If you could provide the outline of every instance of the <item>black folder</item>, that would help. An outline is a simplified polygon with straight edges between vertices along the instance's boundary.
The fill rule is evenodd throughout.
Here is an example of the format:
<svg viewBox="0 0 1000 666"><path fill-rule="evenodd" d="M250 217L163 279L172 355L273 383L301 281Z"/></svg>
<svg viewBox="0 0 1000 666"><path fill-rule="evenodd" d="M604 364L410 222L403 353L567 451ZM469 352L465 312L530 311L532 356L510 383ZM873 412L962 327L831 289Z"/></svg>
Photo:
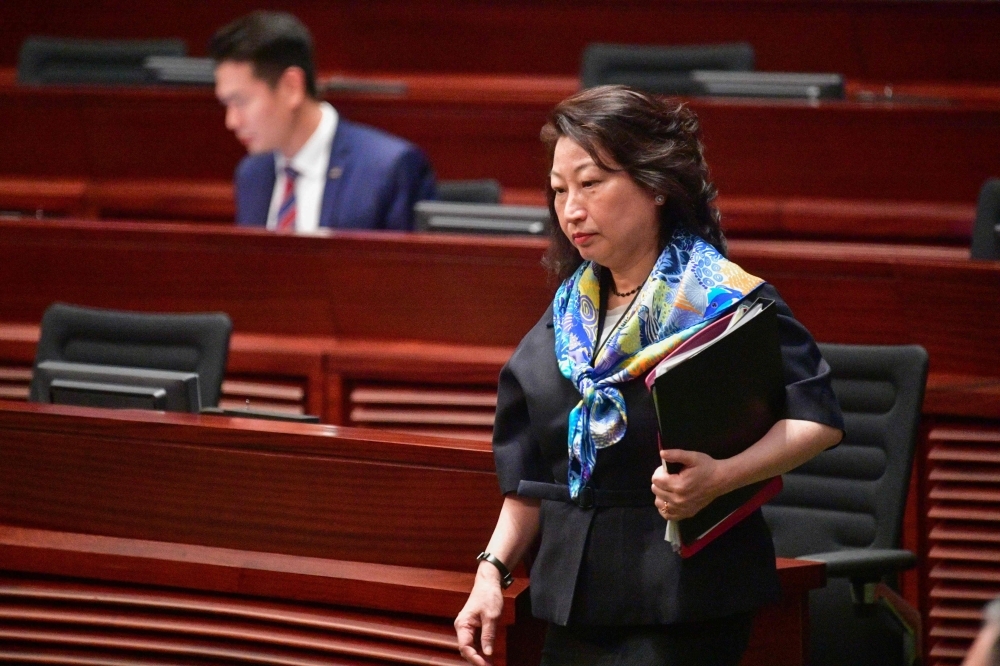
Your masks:
<svg viewBox="0 0 1000 666"><path fill-rule="evenodd" d="M647 377L659 420L661 448L700 451L716 459L730 458L757 442L783 415L785 408L785 385L774 301L758 298L742 316L749 318L726 331L729 321L738 311L720 318L687 341L662 361ZM679 522L682 557L692 555L749 514L781 490L780 476L740 488L717 498L694 516ZM675 474L682 467L670 463L668 471Z"/></svg>

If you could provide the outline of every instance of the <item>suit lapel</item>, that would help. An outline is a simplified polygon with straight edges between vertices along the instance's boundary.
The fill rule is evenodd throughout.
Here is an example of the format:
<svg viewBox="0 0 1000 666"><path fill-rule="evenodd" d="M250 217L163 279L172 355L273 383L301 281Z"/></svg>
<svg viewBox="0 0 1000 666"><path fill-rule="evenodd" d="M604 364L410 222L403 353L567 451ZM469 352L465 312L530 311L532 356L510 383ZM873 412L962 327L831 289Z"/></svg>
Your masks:
<svg viewBox="0 0 1000 666"><path fill-rule="evenodd" d="M320 219L320 227L335 228L339 226L341 216L339 211L340 195L348 166L351 149L350 130L349 123L340 118L336 129L331 148L326 180L323 192Z"/></svg>
<svg viewBox="0 0 1000 666"><path fill-rule="evenodd" d="M275 159L273 154L253 156L245 186L238 188L240 199L239 223L255 226L266 226L272 194L275 182Z"/></svg>

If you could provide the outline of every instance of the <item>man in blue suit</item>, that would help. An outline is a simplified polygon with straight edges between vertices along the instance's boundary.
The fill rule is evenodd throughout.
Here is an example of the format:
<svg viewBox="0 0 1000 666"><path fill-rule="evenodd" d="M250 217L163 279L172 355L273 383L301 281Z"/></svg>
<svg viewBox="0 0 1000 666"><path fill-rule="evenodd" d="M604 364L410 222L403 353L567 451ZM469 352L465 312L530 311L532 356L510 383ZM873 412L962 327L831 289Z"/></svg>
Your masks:
<svg viewBox="0 0 1000 666"><path fill-rule="evenodd" d="M288 13L257 11L220 28L208 46L215 61L215 94L226 109L226 125L245 146L249 154L238 165L235 175L236 223L242 226L257 226L282 231L308 232L323 228L411 230L415 201L434 198L434 176L425 154L415 145L385 132L343 119L330 104L318 99L311 37L306 26Z"/></svg>

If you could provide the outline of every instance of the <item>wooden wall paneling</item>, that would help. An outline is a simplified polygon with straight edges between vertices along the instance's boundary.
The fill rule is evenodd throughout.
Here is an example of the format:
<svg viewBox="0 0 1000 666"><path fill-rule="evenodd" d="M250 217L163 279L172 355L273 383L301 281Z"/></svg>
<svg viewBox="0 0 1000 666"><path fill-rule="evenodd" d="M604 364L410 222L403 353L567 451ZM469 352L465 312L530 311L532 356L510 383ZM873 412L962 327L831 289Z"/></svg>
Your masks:
<svg viewBox="0 0 1000 666"><path fill-rule="evenodd" d="M959 664L979 630L982 605L1000 595L1000 436L995 424L986 424L952 419L940 421L928 435L927 464L928 468L927 513L930 568L928 573L929 601L928 632L932 664Z"/></svg>
<svg viewBox="0 0 1000 666"><path fill-rule="evenodd" d="M27 401L34 359L38 336L38 329L36 325L12 324L0 324L0 401Z"/></svg>
<svg viewBox="0 0 1000 666"><path fill-rule="evenodd" d="M86 186L85 181L78 179L15 178L2 178L0 182L0 215L21 214L35 216L40 214L44 216L60 215L79 217L83 216L84 208L83 200Z"/></svg>
<svg viewBox="0 0 1000 666"><path fill-rule="evenodd" d="M953 243L968 247L976 214L974 204L948 203L898 202L875 200L807 198L791 197L776 200L780 234L787 238L820 238L834 240L878 240L904 242ZM726 220L727 207L720 201L720 208ZM737 227L737 233L746 233Z"/></svg>
<svg viewBox="0 0 1000 666"><path fill-rule="evenodd" d="M0 576L0 654L11 656L84 654L94 658L161 661L186 657L222 659L235 663L267 661L307 664L329 663L333 660L377 659L379 663L461 663L451 622L470 591L474 574L126 539L0 526L0 550L5 574ZM499 621L497 664L504 664L507 653L532 648L525 634L538 625L526 609L527 582L522 578L504 592L506 604ZM516 624L520 636L506 634ZM509 650L512 638L523 644Z"/></svg>
<svg viewBox="0 0 1000 666"><path fill-rule="evenodd" d="M0 364L0 400L27 400L29 395L29 389L32 373L32 366L12 363L4 359Z"/></svg>
<svg viewBox="0 0 1000 666"><path fill-rule="evenodd" d="M433 381L439 365L454 356L449 383L493 383L497 366L545 311L553 289L540 265L544 240L415 234L336 233L330 236L278 236L259 231L199 226L110 223L0 221L0 280L5 286L0 303L9 322L36 323L49 303L60 300L95 306L162 311L227 310L238 332L299 337L308 348L310 336L337 337L337 345L321 347L338 373L346 369L376 379L392 378L394 355L410 356L410 380ZM1000 363L1000 353L992 342L1000 332L1000 314L982 306L1000 298L1000 265L969 260L963 248L840 243L734 240L730 244L733 260L776 285L803 324L821 341L888 344L921 343L930 351L932 373L991 377ZM365 346L399 340L395 347L364 353Z"/></svg>
<svg viewBox="0 0 1000 666"><path fill-rule="evenodd" d="M699 115L704 133L707 159L719 191L727 195L758 195L832 197L973 203L983 182L997 169L995 155L1000 153L1000 115L987 109L959 108L934 103L864 104L838 102L817 106L806 103L765 103L750 101L694 99L690 105Z"/></svg>
<svg viewBox="0 0 1000 666"><path fill-rule="evenodd" d="M353 381L348 398L348 425L389 430L491 441L495 416L497 398L496 385L457 385L440 382L433 384L396 381L382 382Z"/></svg>
<svg viewBox="0 0 1000 666"><path fill-rule="evenodd" d="M0 655L29 661L79 659L136 659L141 649L143 663L175 663L180 655L215 657L233 661L290 660L300 663L328 663L331 656L380 658L380 663L413 663L458 664L452 622L472 585L473 574L301 557L0 526L0 616L6 620L0 632ZM798 666L803 664L807 592L825 583L821 563L778 559L777 567L785 598L758 615L743 666ZM545 625L530 617L526 580L521 578L505 591L505 606L499 622L494 662L499 666L537 663Z"/></svg>
<svg viewBox="0 0 1000 666"><path fill-rule="evenodd" d="M727 99L696 99L689 102L702 120L708 160L723 196L834 198L974 205L981 184L996 172L995 155L1000 153L1000 105L996 102L952 102L946 99L875 102L801 102ZM208 89L125 89L121 88L43 89L0 86L0 116L8 129L0 136L10 153L0 172L9 177L86 178L100 180L230 180L243 151L223 125L223 111ZM397 133L426 149L440 179L496 177L506 188L538 190L545 184L545 156L537 136L549 110L570 91L560 83L547 98L529 80L504 79L514 88L505 92L491 78L420 77L414 81L414 92L401 95L341 93L328 97L346 117ZM174 209L198 211L207 201L166 201ZM224 212L221 208L202 213L213 219ZM129 212L128 197L117 206ZM141 192L132 197L160 197Z"/></svg>
<svg viewBox="0 0 1000 666"><path fill-rule="evenodd" d="M242 147L223 127L223 110L209 90L198 88L119 88L107 87L59 88L6 85L0 98L0 113L4 119L0 137L9 152L3 168L5 174L28 176L110 178L229 178L243 153Z"/></svg>
<svg viewBox="0 0 1000 666"><path fill-rule="evenodd" d="M245 407L247 398L260 409L289 408L294 405L292 412L318 415L324 420L335 424L339 421L325 419L327 406L327 379L324 364L323 341L297 337L281 337L237 332L231 336L230 350L223 389L223 398L234 402L229 407ZM238 393L237 388L226 382L238 382L249 384L253 393ZM261 398L266 404L259 404Z"/></svg>
<svg viewBox="0 0 1000 666"><path fill-rule="evenodd" d="M492 452L487 444L321 426L295 428L247 419L119 412L81 421L78 409L8 403L0 415L4 437L0 449L5 465L0 473L0 522L28 527L251 550L265 543L269 552L400 565L474 571L474 555L489 538L502 499L494 482ZM399 488L413 496L400 502ZM88 497L84 506L73 498Z"/></svg>
<svg viewBox="0 0 1000 666"><path fill-rule="evenodd" d="M727 238L854 240L969 245L976 212L975 204L788 197L749 197L729 196L717 200ZM0 177L0 214L9 217L61 217L217 223L231 225L234 218L232 183L228 180L117 179L94 181L76 179L52 180L45 178ZM514 205L545 205L545 191L539 188L507 188L502 191L501 202Z"/></svg>
<svg viewBox="0 0 1000 666"><path fill-rule="evenodd" d="M499 5L487 1L412 2L393 0L365 3L317 3L306 0L292 0L281 7L300 16L315 34L318 65L323 69L371 71L506 72L576 75L584 46L593 41L663 44L706 44L745 40L755 45L758 69L777 71L836 71L851 77L893 81L922 80L1000 81L1000 66L995 61L994 37L1000 24L1000 14L994 4L968 1L919 3L871 0L861 2L736 0L705 3L692 0L668 3L597 0L567 4L553 1L520 0ZM10 36L0 48L0 66L14 66L22 39L33 34L99 38L185 38L192 54L204 54L208 40L218 27L247 11L245 4L231 0L196 6L174 1L140 12L122 0L103 2L100 11L84 11L52 2L10 1L0 8L0 20Z"/></svg>
<svg viewBox="0 0 1000 666"><path fill-rule="evenodd" d="M514 98L499 102L480 102L458 98L411 101L405 98L345 96L331 96L331 100L346 117L378 127L410 139L426 151L440 179L497 178L504 186L539 189L543 187L547 177L546 151L538 138L548 112L565 96L555 95L546 101L524 102Z"/></svg>
<svg viewBox="0 0 1000 666"><path fill-rule="evenodd" d="M205 221L233 224L235 216L232 180L182 179L130 179L99 180L89 183L86 193L86 204L95 217L109 219L139 219Z"/></svg>
<svg viewBox="0 0 1000 666"><path fill-rule="evenodd" d="M1000 287L1000 273L996 262L970 261L962 271L953 271L932 264L914 265L900 268L899 292L906 306L905 313L914 338L933 351L931 369L997 377L1000 372L1000 348L997 344L997 330L1000 325L1000 312L995 308L980 308L981 299L991 299ZM936 289L949 296L940 300L940 308L929 306L927 294L928 288ZM925 323L929 317L939 318L940 324L928 328ZM975 355L969 352L976 348Z"/></svg>
<svg viewBox="0 0 1000 666"><path fill-rule="evenodd" d="M764 276L778 287L798 317L820 341L879 344L923 344L929 351L932 372L993 376L1000 365L1000 353L991 342L1000 327L1000 314L988 309L980 312L981 298L999 288L997 263L970 261L962 248L929 248L832 243L788 243L744 240L731 242L731 255L746 270ZM960 344L955 341L971 339L977 344Z"/></svg>
<svg viewBox="0 0 1000 666"><path fill-rule="evenodd" d="M490 447L453 440L411 436L404 438L345 428L136 412L109 413L99 410L5 403L0 408L1 454L6 462L0 482L0 616L13 621L0 628L0 652L12 641L33 643L48 654L83 651L124 656L138 651L250 659L283 651L378 657L392 663L431 650L455 648L446 628L465 600L472 583L475 551L491 530L500 498L494 485L478 480L459 495L448 494L468 474L493 477ZM777 563L786 598L759 617L746 664L802 664L802 619L807 591L824 583L822 564L782 560ZM507 590L501 626L526 623L525 578ZM496 663L537 645L538 631L529 629L502 639ZM335 480L325 473L329 462L361 465ZM472 544L456 536L481 522L488 528ZM351 502L333 501L324 484L348 488ZM416 502L399 502L398 489L419 490ZM310 483L293 471L292 458L309 467ZM176 468L162 458L169 449L181 455ZM232 485L237 476L255 485L252 491ZM406 476L409 469L423 476L417 485ZM431 570L405 561L433 562ZM289 530L306 513L309 523ZM50 455L50 446L59 446L61 455ZM257 459L258 473L246 462ZM308 531L338 533L323 537ZM287 600L310 604L289 606Z"/></svg>
<svg viewBox="0 0 1000 666"><path fill-rule="evenodd" d="M124 309L171 311L223 310L230 313L237 331L297 335L331 335L379 339L413 339L514 345L546 309L550 295L540 263L541 247L536 240L433 237L384 233L372 244L370 234L339 233L330 238L311 236L276 236L263 231L140 224L113 224L102 231L87 225L54 226L0 221L9 231L0 247L0 276L11 288L4 312L13 321L39 322L42 312L53 300ZM66 253L67 246L76 246L78 253ZM434 306L447 303L450 310Z"/></svg>
<svg viewBox="0 0 1000 666"><path fill-rule="evenodd" d="M342 375L332 372L326 372L326 401L322 412L324 415L323 421L329 423L340 425L346 425L345 414L347 411L344 392L344 380Z"/></svg>
<svg viewBox="0 0 1000 666"><path fill-rule="evenodd" d="M1000 420L1000 378L989 374L989 368L984 366L979 375L967 375L944 373L931 373L928 378L924 404L924 413L944 416L967 417Z"/></svg>

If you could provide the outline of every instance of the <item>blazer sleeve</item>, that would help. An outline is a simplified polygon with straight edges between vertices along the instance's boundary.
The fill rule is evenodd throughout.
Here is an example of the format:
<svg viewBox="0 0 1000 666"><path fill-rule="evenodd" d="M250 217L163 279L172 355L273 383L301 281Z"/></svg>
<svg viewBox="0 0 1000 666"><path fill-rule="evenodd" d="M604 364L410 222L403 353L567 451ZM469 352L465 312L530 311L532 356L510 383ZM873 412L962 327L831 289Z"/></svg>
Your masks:
<svg viewBox="0 0 1000 666"><path fill-rule="evenodd" d="M399 155L390 173L391 186L391 198L384 222L384 229L401 230L412 230L414 225L413 207L417 201L435 198L435 181L434 174L426 157L420 149L411 145Z"/></svg>
<svg viewBox="0 0 1000 666"><path fill-rule="evenodd" d="M772 285L766 283L757 296L774 300L777 308L779 335L781 347L786 388L786 418L817 422L845 431L842 413L831 383L831 368L823 358L812 336L806 328L795 319L790 309Z"/></svg>
<svg viewBox="0 0 1000 666"><path fill-rule="evenodd" d="M521 342L501 371L498 384L497 405L493 438L493 447L496 470L501 490L504 494L516 492L520 481L527 480L554 483L553 463L547 458L544 446L549 445L561 459L565 457L565 430L554 436L561 441L554 445L548 440L553 438L552 421L565 425L568 409L577 401L566 397L568 383L562 378L555 363L552 330L546 326L552 322L551 309L542 318Z"/></svg>

